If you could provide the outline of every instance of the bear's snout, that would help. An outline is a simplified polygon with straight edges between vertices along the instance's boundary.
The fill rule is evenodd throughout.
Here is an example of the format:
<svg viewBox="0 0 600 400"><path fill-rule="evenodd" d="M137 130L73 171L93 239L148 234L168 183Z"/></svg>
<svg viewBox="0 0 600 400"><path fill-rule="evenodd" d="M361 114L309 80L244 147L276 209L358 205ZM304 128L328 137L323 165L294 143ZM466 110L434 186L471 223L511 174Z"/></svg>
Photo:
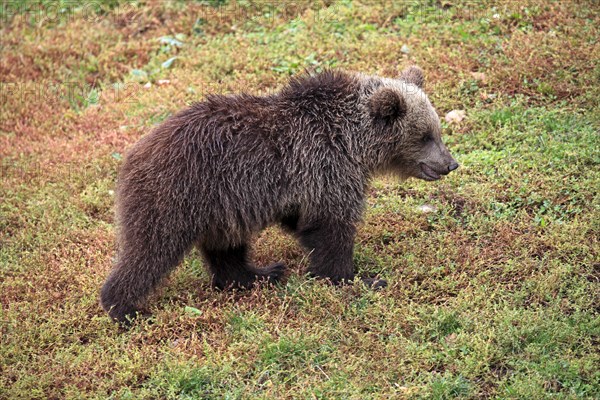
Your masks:
<svg viewBox="0 0 600 400"><path fill-rule="evenodd" d="M448 167L448 173L453 171L457 169L459 166L459 164L455 161L451 163Z"/></svg>

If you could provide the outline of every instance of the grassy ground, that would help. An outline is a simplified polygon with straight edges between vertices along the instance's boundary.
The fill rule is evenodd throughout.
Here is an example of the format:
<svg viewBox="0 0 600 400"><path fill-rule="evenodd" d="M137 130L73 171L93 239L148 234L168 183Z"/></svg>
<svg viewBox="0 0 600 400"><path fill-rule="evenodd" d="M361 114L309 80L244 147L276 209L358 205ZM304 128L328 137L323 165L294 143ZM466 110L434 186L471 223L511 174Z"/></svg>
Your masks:
<svg viewBox="0 0 600 400"><path fill-rule="evenodd" d="M519 2L341 2L169 1L42 1L1 1L0 218L0 399L73 399L368 398L600 398L600 247L600 63L598 2L530 0ZM258 237L253 257L261 264L284 260L294 271L285 285L229 294L211 289L199 255L194 251L149 302L153 316L124 332L111 322L98 304L98 291L111 266L114 250L113 193L116 173L124 151L151 127L179 108L212 92L270 92L304 69L342 68L392 76L412 62L424 67L428 91L441 116L453 109L466 109L465 121L444 126L446 142L463 167L439 183L377 179L369 199L369 208L357 240L355 261L361 273L379 273L391 286L376 293L359 286L335 288L302 276L307 258L291 238L273 227ZM418 206L433 205L437 211L423 214Z"/></svg>

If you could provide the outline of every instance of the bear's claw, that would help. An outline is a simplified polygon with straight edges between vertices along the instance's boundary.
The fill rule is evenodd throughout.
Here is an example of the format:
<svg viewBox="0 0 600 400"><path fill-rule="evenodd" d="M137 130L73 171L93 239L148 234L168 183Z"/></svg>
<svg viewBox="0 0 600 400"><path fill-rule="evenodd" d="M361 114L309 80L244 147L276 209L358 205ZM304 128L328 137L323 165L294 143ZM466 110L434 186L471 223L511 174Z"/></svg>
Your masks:
<svg viewBox="0 0 600 400"><path fill-rule="evenodd" d="M275 283L279 281L285 274L286 268L285 264L279 262L270 265L262 270L260 275L259 276L259 280L264 276L269 283Z"/></svg>
<svg viewBox="0 0 600 400"><path fill-rule="evenodd" d="M375 278L361 278L362 282L370 288L374 290L378 290L387 287L387 281L383 279Z"/></svg>

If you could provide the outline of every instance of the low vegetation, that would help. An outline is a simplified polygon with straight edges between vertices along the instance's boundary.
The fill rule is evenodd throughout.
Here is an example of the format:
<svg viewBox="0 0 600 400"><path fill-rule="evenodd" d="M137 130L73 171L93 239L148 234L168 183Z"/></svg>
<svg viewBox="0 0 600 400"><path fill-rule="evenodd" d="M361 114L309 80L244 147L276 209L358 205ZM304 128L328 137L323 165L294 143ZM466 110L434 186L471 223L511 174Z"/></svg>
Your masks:
<svg viewBox="0 0 600 400"><path fill-rule="evenodd" d="M498 1L371 2L367 1L265 2L243 0L181 1L71 1L23 0L0 3L0 156L0 399L111 399L435 398L600 398L600 268L600 44L600 16L596 2ZM149 303L151 315L126 331L111 322L98 304L98 290L113 263L115 231L113 209L115 177L125 150L154 125L187 104L211 93L234 92L269 93L299 72L338 68L392 76L409 64L419 64L427 74L427 90L441 117L455 108L467 111L463 121L443 122L446 143L463 167L440 182L400 181L386 177L375 180L356 246L356 265L361 274L376 274L390 282L385 290L371 291L361 285L334 287L305 277L306 256L290 236L272 227L256 238L254 258L260 265L282 260L294 271L285 284L236 293L212 290L199 253L193 251Z"/></svg>

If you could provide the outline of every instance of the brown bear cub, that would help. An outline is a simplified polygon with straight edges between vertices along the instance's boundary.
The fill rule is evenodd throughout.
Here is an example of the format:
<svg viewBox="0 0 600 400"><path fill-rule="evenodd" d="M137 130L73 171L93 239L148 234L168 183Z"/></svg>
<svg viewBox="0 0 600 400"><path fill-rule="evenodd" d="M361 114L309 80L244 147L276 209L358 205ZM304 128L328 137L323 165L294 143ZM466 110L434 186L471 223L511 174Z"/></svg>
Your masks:
<svg viewBox="0 0 600 400"><path fill-rule="evenodd" d="M397 79L334 71L294 78L277 94L261 97L249 95L214 95L174 115L141 139L129 152L120 171L117 188L117 210L119 247L117 263L101 290L101 303L114 320L125 322L135 315L141 302L181 260L194 244L201 250L216 288L249 288L258 278L276 282L286 271L281 263L258 269L249 259L249 242L253 234L272 224L278 223L293 232L310 254L310 274L338 283L353 281L353 242L365 203L365 193L372 176L390 171L403 178L414 177L433 181L459 167L442 142L439 118L422 89L424 78L420 68L410 67Z"/></svg>

